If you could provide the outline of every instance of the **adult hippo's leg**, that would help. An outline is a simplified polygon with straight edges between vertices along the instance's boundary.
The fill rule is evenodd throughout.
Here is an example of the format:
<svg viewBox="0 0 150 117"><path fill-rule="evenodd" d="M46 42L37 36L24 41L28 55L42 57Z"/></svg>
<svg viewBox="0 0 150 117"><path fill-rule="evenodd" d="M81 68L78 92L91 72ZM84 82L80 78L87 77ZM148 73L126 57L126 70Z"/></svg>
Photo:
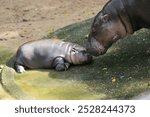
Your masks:
<svg viewBox="0 0 150 117"><path fill-rule="evenodd" d="M58 71L64 71L65 69L65 71L69 68L70 64L67 62L65 62L64 58L60 57L59 57L55 58L55 60L53 61L53 65L52 66Z"/></svg>
<svg viewBox="0 0 150 117"><path fill-rule="evenodd" d="M18 73L22 73L26 71L25 70L24 66L20 65L17 63L15 63L15 68Z"/></svg>

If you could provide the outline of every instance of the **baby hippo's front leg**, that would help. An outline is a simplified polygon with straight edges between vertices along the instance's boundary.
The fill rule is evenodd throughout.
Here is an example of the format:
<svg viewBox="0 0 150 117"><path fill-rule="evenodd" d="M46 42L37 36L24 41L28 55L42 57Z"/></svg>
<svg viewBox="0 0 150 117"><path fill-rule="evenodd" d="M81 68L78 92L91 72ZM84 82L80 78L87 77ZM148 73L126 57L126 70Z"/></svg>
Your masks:
<svg viewBox="0 0 150 117"><path fill-rule="evenodd" d="M59 57L55 58L55 60L53 61L53 65L52 66L58 71L64 71L65 69L65 71L69 68L70 64L67 62L65 62L64 58L60 57Z"/></svg>
<svg viewBox="0 0 150 117"><path fill-rule="evenodd" d="M18 73L22 73L26 71L25 70L24 66L20 65L17 63L15 63L15 68Z"/></svg>

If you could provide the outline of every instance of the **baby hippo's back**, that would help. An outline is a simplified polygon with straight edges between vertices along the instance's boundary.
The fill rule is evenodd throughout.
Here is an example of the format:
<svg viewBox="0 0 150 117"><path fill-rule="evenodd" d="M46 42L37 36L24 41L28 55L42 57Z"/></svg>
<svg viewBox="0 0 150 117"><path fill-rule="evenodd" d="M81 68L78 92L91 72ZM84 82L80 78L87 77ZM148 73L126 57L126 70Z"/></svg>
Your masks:
<svg viewBox="0 0 150 117"><path fill-rule="evenodd" d="M26 43L21 46L20 47L17 52L16 57L16 63L23 65L29 68L48 68L52 67L53 60L57 57L66 57L69 53L69 52L72 48L72 43L63 42L63 41L56 39L42 39L44 40L33 41Z"/></svg>

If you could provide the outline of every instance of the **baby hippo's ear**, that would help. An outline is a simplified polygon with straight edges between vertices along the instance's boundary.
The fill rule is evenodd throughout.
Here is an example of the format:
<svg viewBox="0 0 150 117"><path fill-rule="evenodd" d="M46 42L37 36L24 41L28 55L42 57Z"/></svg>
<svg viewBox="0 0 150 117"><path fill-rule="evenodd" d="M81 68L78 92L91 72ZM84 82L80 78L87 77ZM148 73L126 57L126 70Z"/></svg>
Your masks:
<svg viewBox="0 0 150 117"><path fill-rule="evenodd" d="M110 18L109 14L104 14L106 15L101 16L101 19L103 23L107 23L108 22Z"/></svg>

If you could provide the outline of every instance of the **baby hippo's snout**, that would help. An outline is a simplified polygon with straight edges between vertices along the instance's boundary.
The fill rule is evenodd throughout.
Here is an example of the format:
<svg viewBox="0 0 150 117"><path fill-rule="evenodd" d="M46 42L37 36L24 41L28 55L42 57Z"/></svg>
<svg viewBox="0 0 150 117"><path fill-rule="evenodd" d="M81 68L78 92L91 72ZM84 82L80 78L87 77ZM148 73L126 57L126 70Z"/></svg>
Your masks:
<svg viewBox="0 0 150 117"><path fill-rule="evenodd" d="M78 53L80 53L79 56L79 61L82 63L91 63L92 61L92 56L85 50L80 52Z"/></svg>
<svg viewBox="0 0 150 117"><path fill-rule="evenodd" d="M81 49L83 50L77 50L75 49L71 55L71 59L73 64L75 65L80 64L85 64L93 62L92 61L92 56L84 49L85 50Z"/></svg>

